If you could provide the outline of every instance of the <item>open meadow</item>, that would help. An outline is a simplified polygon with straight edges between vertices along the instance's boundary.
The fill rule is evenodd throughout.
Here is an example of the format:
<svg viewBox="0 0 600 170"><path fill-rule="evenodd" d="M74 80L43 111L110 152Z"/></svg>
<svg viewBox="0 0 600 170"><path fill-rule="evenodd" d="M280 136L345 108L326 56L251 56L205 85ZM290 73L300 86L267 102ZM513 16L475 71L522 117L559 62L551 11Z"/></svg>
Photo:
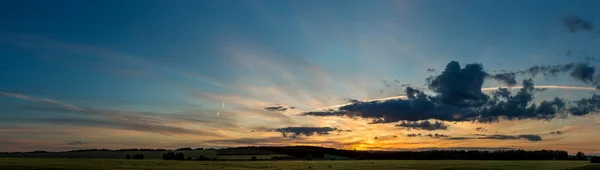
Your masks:
<svg viewBox="0 0 600 170"><path fill-rule="evenodd" d="M110 169L133 170L156 170L160 169L177 170L214 170L218 169L227 170L257 170L261 169L278 170L365 170L373 169L376 170L386 170L409 169L417 170L424 169L504 169L508 170L529 169L569 169L586 167L582 169L600 169L599 165L592 165L586 161L492 161L458 160L384 160L371 161L369 160L351 161L242 161L176 161L154 160L134 160L112 159L74 159L52 158L0 158L0 170L101 170Z"/></svg>

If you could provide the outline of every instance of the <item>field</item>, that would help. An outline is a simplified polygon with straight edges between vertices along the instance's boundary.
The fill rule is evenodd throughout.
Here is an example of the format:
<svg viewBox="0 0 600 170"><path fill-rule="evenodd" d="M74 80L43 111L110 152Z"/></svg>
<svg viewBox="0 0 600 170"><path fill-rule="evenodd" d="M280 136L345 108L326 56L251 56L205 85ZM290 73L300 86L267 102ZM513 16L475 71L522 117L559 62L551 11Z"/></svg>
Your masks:
<svg viewBox="0 0 600 170"><path fill-rule="evenodd" d="M125 159L126 155L144 154L144 159L162 159L162 155L168 151L81 151L79 152L63 152L27 153L28 154L16 153L0 154L0 158L26 158L25 154L29 158L72 158L95 159ZM273 157L290 157L287 155L253 149L229 149L225 150L191 150L173 151L179 154L179 152L183 153L186 158L190 157L193 159L197 157L203 156L210 159L216 158L218 160L250 160L253 156L260 160L270 159Z"/></svg>
<svg viewBox="0 0 600 170"><path fill-rule="evenodd" d="M600 165L592 165L586 161L478 161L456 160L436 160L432 161L422 160L413 161L409 160L366 161L180 161L146 160L100 159L73 159L51 158L0 158L0 170L90 170L118 169L127 170L146 170L171 169L182 170L211 170L215 169L230 170L256 170L260 169L279 170L347 170L367 170L371 169L380 170L413 169L413 170L428 169L504 169L508 170L529 169L571 169L581 167L586 167L582 169L600 169Z"/></svg>
<svg viewBox="0 0 600 170"><path fill-rule="evenodd" d="M127 154L132 155L139 154L143 154L145 159L162 159L162 154L167 152L165 151L117 151L119 152L111 151L86 151L82 152L75 152L53 153L27 153L29 158L88 158L93 159L97 158L116 159L124 159ZM175 151L178 152L182 152L186 157L189 156L193 157L204 156L208 158L212 158L217 157L217 152L214 150L192 150L190 151ZM0 154L0 158L21 158L25 157L24 154Z"/></svg>

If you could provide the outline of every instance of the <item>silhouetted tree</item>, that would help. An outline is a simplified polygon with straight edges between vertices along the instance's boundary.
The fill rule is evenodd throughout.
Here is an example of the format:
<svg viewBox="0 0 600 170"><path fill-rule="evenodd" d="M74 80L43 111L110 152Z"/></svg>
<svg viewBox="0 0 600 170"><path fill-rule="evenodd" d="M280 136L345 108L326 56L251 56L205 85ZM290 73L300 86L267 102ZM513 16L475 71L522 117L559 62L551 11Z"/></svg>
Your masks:
<svg viewBox="0 0 600 170"><path fill-rule="evenodd" d="M131 157L128 153L126 156L126 159L131 159Z"/></svg>
<svg viewBox="0 0 600 170"><path fill-rule="evenodd" d="M592 156L590 159L590 162L593 163L600 163L600 157L596 156Z"/></svg>
<svg viewBox="0 0 600 170"><path fill-rule="evenodd" d="M185 147L187 148L179 148L175 150L177 151L189 150L193 150L189 147Z"/></svg>
<svg viewBox="0 0 600 170"><path fill-rule="evenodd" d="M576 157L577 160L587 160L587 158L585 154L581 152L577 152Z"/></svg>
<svg viewBox="0 0 600 170"><path fill-rule="evenodd" d="M184 160L185 158L183 153L181 152L177 153L173 152L168 152L163 154L163 160Z"/></svg>
<svg viewBox="0 0 600 170"><path fill-rule="evenodd" d="M258 160L256 156L252 156L251 159L253 161L257 161Z"/></svg>
<svg viewBox="0 0 600 170"><path fill-rule="evenodd" d="M196 160L201 161L203 161L210 160L210 159L202 155L198 157L196 157Z"/></svg>
<svg viewBox="0 0 600 170"><path fill-rule="evenodd" d="M185 159L188 160L192 160L192 158L193 157L189 156Z"/></svg>

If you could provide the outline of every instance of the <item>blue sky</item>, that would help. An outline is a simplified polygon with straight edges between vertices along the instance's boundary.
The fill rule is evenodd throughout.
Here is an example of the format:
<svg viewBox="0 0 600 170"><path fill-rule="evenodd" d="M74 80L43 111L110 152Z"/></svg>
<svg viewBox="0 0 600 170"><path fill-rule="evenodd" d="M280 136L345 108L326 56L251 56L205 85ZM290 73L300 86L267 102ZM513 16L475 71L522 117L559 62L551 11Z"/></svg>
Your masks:
<svg viewBox="0 0 600 170"><path fill-rule="evenodd" d="M590 115L546 122L531 120L502 121L494 124L475 124L464 122L452 125L445 133L459 135L474 133L474 127L490 126L490 132L546 134L561 129L579 130L536 143L526 141L496 141L483 145L477 141L430 141L422 139L419 144L396 143L389 141L371 141L374 136L406 136L407 130L388 124L368 124L367 120L332 117L295 116L301 112L344 103L347 98L365 100L404 95L404 84L425 88L425 78L439 74L451 60L462 64L481 63L489 74L496 70L523 70L535 65L565 64L585 61L584 57L598 56L599 30L569 32L563 22L564 17L575 16L598 22L600 14L598 1L430 1L181 1L135 1L8 1L0 3L0 93L0 129L0 134L8 136L0 141L0 150L66 149L102 147L115 148L138 147L195 147L249 145L312 144L341 148L392 149L429 147L504 147L577 150L600 153L596 148L582 148L577 144L599 142L600 138L575 139L600 130L600 120ZM562 88L550 89L536 97L536 101L559 96L574 100L590 96L597 91L589 84L571 80L565 73L558 76L534 78L536 85L575 86L585 89L570 90ZM280 134L271 132L247 133L267 129L299 126L337 127L354 131L335 136L316 136L292 140L282 139ZM297 108L282 112L271 112L263 108L278 105ZM237 143L243 139L264 139L262 143ZM486 81L483 87L496 87L500 85L495 81ZM65 145L71 141L83 141L83 145ZM328 140L340 141L336 144L318 143ZM437 72L428 72L427 68L434 68ZM39 129L49 130L43 134Z"/></svg>

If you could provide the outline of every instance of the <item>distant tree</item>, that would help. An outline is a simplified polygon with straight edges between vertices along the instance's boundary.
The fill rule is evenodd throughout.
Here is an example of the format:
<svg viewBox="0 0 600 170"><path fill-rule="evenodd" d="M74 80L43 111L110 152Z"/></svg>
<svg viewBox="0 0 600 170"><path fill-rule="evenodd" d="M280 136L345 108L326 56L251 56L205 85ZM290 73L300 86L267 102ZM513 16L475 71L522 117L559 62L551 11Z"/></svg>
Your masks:
<svg viewBox="0 0 600 170"><path fill-rule="evenodd" d="M576 157L577 160L587 160L587 158L585 154L581 152L577 152Z"/></svg>
<svg viewBox="0 0 600 170"><path fill-rule="evenodd" d="M211 160L203 155L202 155L198 157L197 156L196 160L202 161Z"/></svg>
<svg viewBox="0 0 600 170"><path fill-rule="evenodd" d="M189 150L193 150L189 147L184 147L186 148L179 148L175 150L177 151Z"/></svg>
<svg viewBox="0 0 600 170"><path fill-rule="evenodd" d="M178 153L177 153L170 151L171 152L164 153L163 156L163 160L185 160L184 154L180 152Z"/></svg>
<svg viewBox="0 0 600 170"><path fill-rule="evenodd" d="M128 153L126 156L126 159L131 159L131 157Z"/></svg>
<svg viewBox="0 0 600 170"><path fill-rule="evenodd" d="M192 158L193 157L189 156L185 159L188 160L192 160Z"/></svg>
<svg viewBox="0 0 600 170"><path fill-rule="evenodd" d="M253 161L257 161L258 160L256 156L252 156L251 159Z"/></svg>
<svg viewBox="0 0 600 170"><path fill-rule="evenodd" d="M590 159L590 162L593 163L600 163L600 157L596 156L592 156Z"/></svg>
<svg viewBox="0 0 600 170"><path fill-rule="evenodd" d="M136 153L136 154L132 156L132 159L144 159L144 158L143 154Z"/></svg>
<svg viewBox="0 0 600 170"><path fill-rule="evenodd" d="M176 154L176 160L184 160L185 158L184 154L181 152L180 152Z"/></svg>
<svg viewBox="0 0 600 170"><path fill-rule="evenodd" d="M304 158L307 160L312 160L312 158L313 160L312 155L309 155Z"/></svg>
<svg viewBox="0 0 600 170"><path fill-rule="evenodd" d="M216 161L217 160L216 157L212 159L212 161Z"/></svg>

